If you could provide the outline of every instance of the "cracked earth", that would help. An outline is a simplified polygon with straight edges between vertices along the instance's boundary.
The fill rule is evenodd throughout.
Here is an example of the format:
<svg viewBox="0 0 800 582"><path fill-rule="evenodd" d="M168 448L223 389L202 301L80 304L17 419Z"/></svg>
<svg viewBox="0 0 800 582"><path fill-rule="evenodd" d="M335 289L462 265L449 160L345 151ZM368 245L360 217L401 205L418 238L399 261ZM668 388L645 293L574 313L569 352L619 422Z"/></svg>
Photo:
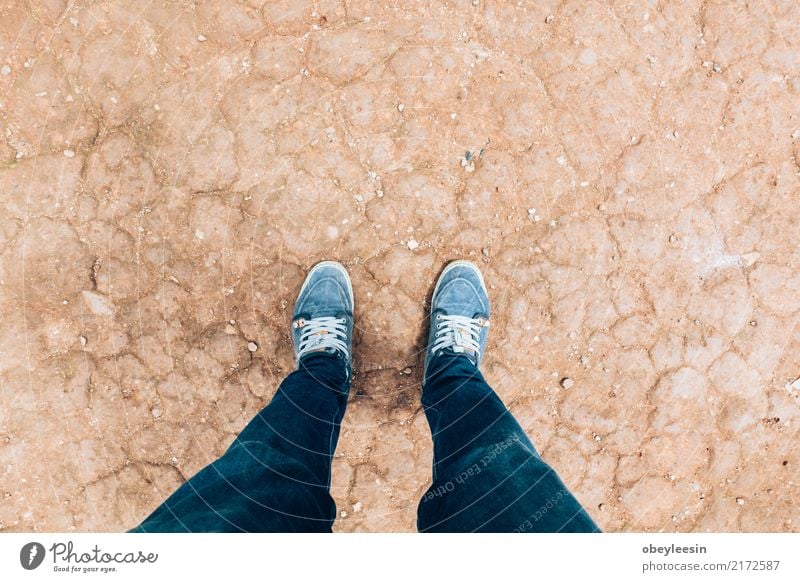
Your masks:
<svg viewBox="0 0 800 582"><path fill-rule="evenodd" d="M414 531L416 504L430 482L431 442L419 400L426 298L444 263L466 257L482 266L495 310L483 372L542 452L605 531L800 531L798 430L800 426L800 252L797 244L800 198L800 6L795 0L630 2L460 0L419 2L246 0L172 1L0 0L0 495L0 531L119 531L136 525L182 482L220 455L293 367L289 330L292 303L309 266L322 259L339 259L350 269L356 295L356 376L333 468L338 531Z"/></svg>

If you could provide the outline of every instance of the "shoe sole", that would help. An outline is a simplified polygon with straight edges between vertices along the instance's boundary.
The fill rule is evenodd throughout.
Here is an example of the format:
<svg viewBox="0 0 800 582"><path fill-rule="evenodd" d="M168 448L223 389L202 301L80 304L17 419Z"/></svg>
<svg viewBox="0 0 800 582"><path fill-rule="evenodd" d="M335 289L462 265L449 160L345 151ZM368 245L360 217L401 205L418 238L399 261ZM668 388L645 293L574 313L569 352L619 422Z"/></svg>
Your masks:
<svg viewBox="0 0 800 582"><path fill-rule="evenodd" d="M475 264L470 261L461 259L463 260L456 260L449 263L442 272L434 289L433 295L431 297L431 302L435 298L441 283L448 272L454 268L461 267L467 267L473 269L478 275L483 291L488 298L488 291L487 291L483 276L479 268Z"/></svg>
<svg viewBox="0 0 800 582"><path fill-rule="evenodd" d="M344 266L340 263L336 261L322 261L313 266L309 272L298 294L298 298L303 292L312 278L312 275L318 270L325 267L332 267L340 271L344 276L347 282L349 295L354 309L354 297L352 285L349 274Z"/></svg>

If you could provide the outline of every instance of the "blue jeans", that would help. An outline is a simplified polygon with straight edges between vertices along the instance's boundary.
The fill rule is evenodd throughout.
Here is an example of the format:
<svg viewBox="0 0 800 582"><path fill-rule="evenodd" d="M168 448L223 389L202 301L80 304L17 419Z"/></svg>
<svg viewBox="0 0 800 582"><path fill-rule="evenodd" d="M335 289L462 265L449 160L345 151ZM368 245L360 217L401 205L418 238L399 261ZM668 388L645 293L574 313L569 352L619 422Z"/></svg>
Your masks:
<svg viewBox="0 0 800 582"><path fill-rule="evenodd" d="M331 532L337 509L330 494L331 464L350 387L342 358L322 352L304 358L300 369L287 376L271 401L245 428L224 455L186 482L132 532ZM592 532L600 530L555 473L540 457L518 423L467 357L442 355L435 360L422 391L422 402L432 431L434 451L433 482L419 503L417 525L420 532Z"/></svg>

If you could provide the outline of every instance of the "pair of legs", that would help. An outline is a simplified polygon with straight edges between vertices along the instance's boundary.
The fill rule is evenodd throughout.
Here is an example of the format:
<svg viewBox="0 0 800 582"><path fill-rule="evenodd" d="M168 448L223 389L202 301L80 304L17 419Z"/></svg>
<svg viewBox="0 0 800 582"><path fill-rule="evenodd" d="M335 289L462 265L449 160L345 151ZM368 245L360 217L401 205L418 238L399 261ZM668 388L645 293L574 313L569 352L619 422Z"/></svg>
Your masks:
<svg viewBox="0 0 800 582"><path fill-rule="evenodd" d="M296 303L293 330L298 368L284 380L270 403L248 424L224 455L186 482L132 532L330 532L337 512L330 494L331 464L348 398L351 377L350 354L352 343L352 291L342 266L324 262L311 271ZM421 399L434 440L433 482L419 503L417 525L420 532L585 532L600 531L554 471L541 458L514 418L477 369L486 343L489 309L482 278L474 265L459 260L447 267L441 276L432 303L431 328Z"/></svg>

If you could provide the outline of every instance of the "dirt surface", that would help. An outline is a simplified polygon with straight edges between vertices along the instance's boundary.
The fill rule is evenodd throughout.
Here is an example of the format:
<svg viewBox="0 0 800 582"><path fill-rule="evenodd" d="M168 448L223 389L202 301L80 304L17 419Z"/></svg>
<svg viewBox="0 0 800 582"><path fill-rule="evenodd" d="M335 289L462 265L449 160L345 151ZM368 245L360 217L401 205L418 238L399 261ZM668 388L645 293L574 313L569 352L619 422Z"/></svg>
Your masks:
<svg viewBox="0 0 800 582"><path fill-rule="evenodd" d="M118 531L135 525L187 478L218 456L293 368L289 329L292 303L308 268L322 258L342 260L351 273L357 301L356 376L334 466L333 492L340 514L337 531L413 531L417 501L430 482L431 438L419 402L426 296L446 261L466 257L481 264L495 308L484 372L541 451L604 529L660 531L798 531L800 527L799 383L800 227L800 3L788 1L583 2L466 0L447 2L171 1L3 0L0 6L0 298L0 530Z"/></svg>

